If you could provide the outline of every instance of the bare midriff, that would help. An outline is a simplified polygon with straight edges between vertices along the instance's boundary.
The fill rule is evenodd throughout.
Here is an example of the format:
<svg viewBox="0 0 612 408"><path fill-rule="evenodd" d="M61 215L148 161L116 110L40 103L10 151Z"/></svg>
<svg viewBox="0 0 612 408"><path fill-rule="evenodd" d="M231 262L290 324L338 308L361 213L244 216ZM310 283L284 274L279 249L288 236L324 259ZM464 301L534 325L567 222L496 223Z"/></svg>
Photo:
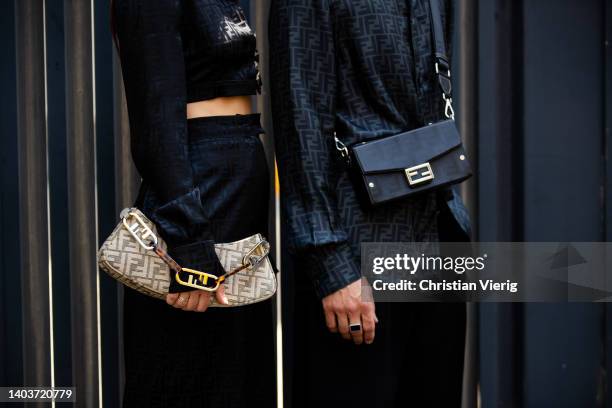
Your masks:
<svg viewBox="0 0 612 408"><path fill-rule="evenodd" d="M252 109L251 96L241 96L217 97L213 99L189 103L187 105L187 119L197 118L197 117L220 116L233 115L240 114L244 115L252 113Z"/></svg>

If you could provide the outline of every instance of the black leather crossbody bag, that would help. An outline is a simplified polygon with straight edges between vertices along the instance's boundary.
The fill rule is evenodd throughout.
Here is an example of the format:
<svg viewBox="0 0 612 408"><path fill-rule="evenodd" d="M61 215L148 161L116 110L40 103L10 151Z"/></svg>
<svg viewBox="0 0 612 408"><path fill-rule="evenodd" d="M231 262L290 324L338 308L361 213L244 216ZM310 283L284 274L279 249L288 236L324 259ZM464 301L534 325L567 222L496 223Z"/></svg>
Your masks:
<svg viewBox="0 0 612 408"><path fill-rule="evenodd" d="M368 205L375 205L425 192L436 190L461 182L470 177L472 173L454 118L451 94L450 66L446 54L442 20L437 0L429 0L435 51L435 71L445 104L444 111L446 119L423 127L393 135L347 146L334 134L336 148L347 164L358 195L364 197Z"/></svg>

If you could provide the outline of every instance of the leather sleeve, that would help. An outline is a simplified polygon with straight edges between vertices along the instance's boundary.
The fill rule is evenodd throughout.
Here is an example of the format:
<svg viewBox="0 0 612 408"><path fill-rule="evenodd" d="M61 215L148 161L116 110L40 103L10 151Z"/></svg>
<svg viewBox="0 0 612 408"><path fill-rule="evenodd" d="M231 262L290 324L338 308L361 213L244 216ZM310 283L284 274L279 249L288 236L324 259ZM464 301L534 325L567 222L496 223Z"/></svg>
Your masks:
<svg viewBox="0 0 612 408"><path fill-rule="evenodd" d="M330 0L273 0L271 4L269 26L271 85L272 110L274 121L274 133L281 190L281 200L283 215L286 225L289 250L298 255L307 263L299 268L310 273L318 296L323 297L340 289L361 278L357 258L347 240L347 235L342 222L335 189L340 171L335 156L333 137L337 85L334 37L330 6Z"/></svg>
<svg viewBox="0 0 612 408"><path fill-rule="evenodd" d="M182 37L181 0L115 0L114 13L130 123L131 152L135 165L143 180L152 190L159 204L148 215L157 226L159 233L168 245L168 253L182 266L219 275L224 271L214 251L214 242L202 204L199 190L195 184L188 152L188 140L186 110L186 84ZM179 285L171 275L170 293L193 289Z"/></svg>

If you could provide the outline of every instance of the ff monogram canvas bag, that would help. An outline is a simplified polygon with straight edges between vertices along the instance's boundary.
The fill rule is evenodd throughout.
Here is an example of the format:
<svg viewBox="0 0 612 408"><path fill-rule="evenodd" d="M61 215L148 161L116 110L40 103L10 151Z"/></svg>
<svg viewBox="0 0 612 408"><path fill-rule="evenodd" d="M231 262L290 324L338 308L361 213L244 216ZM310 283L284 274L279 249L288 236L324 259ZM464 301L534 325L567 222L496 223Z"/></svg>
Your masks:
<svg viewBox="0 0 612 408"><path fill-rule="evenodd" d="M214 296L211 297L211 307L232 307L250 304L266 300L275 294L277 285L275 273L268 256L270 245L259 233L236 242L215 244L215 251L226 272L223 276L217 276L179 266L166 252L167 245L158 235L155 225L136 207L124 209L120 215L121 221L100 248L98 254L98 265L112 277L127 286L147 295L165 300L170 284L170 268L174 271L174 275L179 283L194 288L214 292L221 284L225 285L225 292L229 305L223 305L216 302Z"/></svg>

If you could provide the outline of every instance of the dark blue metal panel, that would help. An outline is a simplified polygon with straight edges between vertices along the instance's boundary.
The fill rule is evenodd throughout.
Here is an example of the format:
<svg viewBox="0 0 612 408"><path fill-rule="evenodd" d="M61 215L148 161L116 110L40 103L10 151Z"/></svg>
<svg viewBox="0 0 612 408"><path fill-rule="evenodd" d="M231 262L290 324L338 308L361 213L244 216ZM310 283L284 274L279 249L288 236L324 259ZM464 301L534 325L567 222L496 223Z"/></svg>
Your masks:
<svg viewBox="0 0 612 408"><path fill-rule="evenodd" d="M586 304L538 304L525 307L524 370L522 374L524 388L524 408L536 408L552 406L562 408L586 408L602 406L604 393L603 352L603 309L602 305Z"/></svg>
<svg viewBox="0 0 612 408"><path fill-rule="evenodd" d="M21 295L20 260L18 255L20 251L19 228L19 199L17 174L18 166L16 102L15 25L15 17L14 2L8 1L3 3L0 19L0 47L3 51L3 59L0 65L0 88L3 94L0 103L0 247L0 351L2 363L0 365L0 385L21 385L23 380L22 355Z"/></svg>
<svg viewBox="0 0 612 408"><path fill-rule="evenodd" d="M601 18L604 10L603 1L556 0L553 8L547 1L527 0L525 4L525 152L525 239L539 241L552 240L596 241L604 238L601 234L602 142L604 123L603 111L604 101L603 52L604 33ZM567 29L571 27L581 27L589 29Z"/></svg>
<svg viewBox="0 0 612 408"><path fill-rule="evenodd" d="M524 107L524 184L524 239L528 241L602 241L602 162L604 66L602 47L604 39L602 20L604 1L556 0L553 7L547 1L525 0L524 15ZM561 407L597 407L601 390L603 353L603 306L594 304L550 305L526 304L525 308L524 349L524 407L556 406Z"/></svg>
<svg viewBox="0 0 612 408"><path fill-rule="evenodd" d="M602 227L606 212L601 191L606 181L603 176L604 82L602 45L604 1L559 0L553 3L539 0L480 2L480 159L479 163L480 203L480 240L516 240L533 241L556 240L595 241L605 239ZM603 400L603 348L604 307L597 305L537 305L486 305L481 305L481 386L483 406L542 407L582 407L599 406Z"/></svg>

